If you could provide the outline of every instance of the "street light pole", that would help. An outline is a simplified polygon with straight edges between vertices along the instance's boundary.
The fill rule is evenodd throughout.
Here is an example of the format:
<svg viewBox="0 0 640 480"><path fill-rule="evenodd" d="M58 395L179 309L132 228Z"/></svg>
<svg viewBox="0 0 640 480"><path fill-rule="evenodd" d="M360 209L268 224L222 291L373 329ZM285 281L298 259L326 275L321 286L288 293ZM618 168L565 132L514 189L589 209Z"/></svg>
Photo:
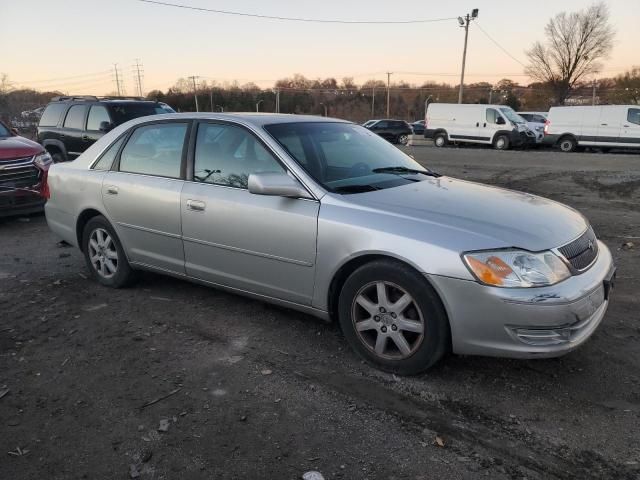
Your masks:
<svg viewBox="0 0 640 480"><path fill-rule="evenodd" d="M460 81L458 103L461 104L463 100L464 78L465 73L466 59L468 39L468 33L470 22L475 19L478 15L478 9L473 9L471 14L468 14L464 17L458 17L458 19L460 26L465 29L465 34L463 54L462 62L461 77Z"/></svg>
<svg viewBox="0 0 640 480"><path fill-rule="evenodd" d="M321 102L320 105L322 105L324 108L324 116L327 117L328 115L327 107L326 104L325 104Z"/></svg>
<svg viewBox="0 0 640 480"><path fill-rule="evenodd" d="M259 107L262 102L264 102L264 99L259 100L256 104L256 112L259 112Z"/></svg>

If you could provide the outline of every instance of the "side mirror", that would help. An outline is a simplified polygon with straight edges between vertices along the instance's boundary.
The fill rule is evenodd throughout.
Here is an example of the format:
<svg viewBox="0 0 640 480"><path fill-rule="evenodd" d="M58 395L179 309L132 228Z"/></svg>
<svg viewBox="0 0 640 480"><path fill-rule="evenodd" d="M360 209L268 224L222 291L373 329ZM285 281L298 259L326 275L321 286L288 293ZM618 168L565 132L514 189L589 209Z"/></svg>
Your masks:
<svg viewBox="0 0 640 480"><path fill-rule="evenodd" d="M101 121L99 127L99 131L104 132L106 132L105 133L109 131L113 128L113 124L111 122L105 121Z"/></svg>
<svg viewBox="0 0 640 480"><path fill-rule="evenodd" d="M501 125L505 125L506 123L505 119L502 116L498 116L496 122L496 124Z"/></svg>
<svg viewBox="0 0 640 480"><path fill-rule="evenodd" d="M19 136L20 134L18 130L19 129L13 128L10 129L10 130L13 135Z"/></svg>
<svg viewBox="0 0 640 480"><path fill-rule="evenodd" d="M285 173L255 173L248 176L248 189L250 193L260 195L277 196L295 198L303 198L310 199L312 198L305 188L295 179Z"/></svg>

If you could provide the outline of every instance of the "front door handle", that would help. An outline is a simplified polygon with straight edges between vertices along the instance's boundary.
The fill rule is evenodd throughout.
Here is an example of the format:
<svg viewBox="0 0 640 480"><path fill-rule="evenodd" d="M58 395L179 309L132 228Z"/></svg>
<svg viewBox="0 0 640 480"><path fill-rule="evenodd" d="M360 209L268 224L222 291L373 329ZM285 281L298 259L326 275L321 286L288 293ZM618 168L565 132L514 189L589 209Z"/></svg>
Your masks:
<svg viewBox="0 0 640 480"><path fill-rule="evenodd" d="M483 125L483 126L485 129L487 125L486 121Z"/></svg>
<svg viewBox="0 0 640 480"><path fill-rule="evenodd" d="M88 135L84 135L81 137L83 141L89 141L90 139Z"/></svg>
<svg viewBox="0 0 640 480"><path fill-rule="evenodd" d="M622 126L626 128L627 128L630 126L626 124L624 125Z"/></svg>
<svg viewBox="0 0 640 480"><path fill-rule="evenodd" d="M479 127L479 122L477 122L476 125L476 127Z"/></svg>
<svg viewBox="0 0 640 480"><path fill-rule="evenodd" d="M201 201L188 199L186 203L188 209L195 211L204 211L206 207L206 204Z"/></svg>
<svg viewBox="0 0 640 480"><path fill-rule="evenodd" d="M601 123L601 126L608 126L608 124L606 123Z"/></svg>
<svg viewBox="0 0 640 480"><path fill-rule="evenodd" d="M119 191L118 187L116 186L109 186L106 188L106 192L111 195L117 195Z"/></svg>

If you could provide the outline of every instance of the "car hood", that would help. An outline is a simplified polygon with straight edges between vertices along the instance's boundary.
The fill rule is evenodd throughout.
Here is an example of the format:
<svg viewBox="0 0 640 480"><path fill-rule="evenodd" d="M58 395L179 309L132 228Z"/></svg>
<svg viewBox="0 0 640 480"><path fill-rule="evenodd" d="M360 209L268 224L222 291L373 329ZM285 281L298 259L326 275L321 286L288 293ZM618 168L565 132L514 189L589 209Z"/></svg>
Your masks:
<svg viewBox="0 0 640 480"><path fill-rule="evenodd" d="M516 247L534 251L540 251L564 245L577 237L587 229L588 222L579 212L562 204L538 196L447 177L439 177L399 187L347 196L350 203L391 215L424 222L427 239L432 231L434 237L451 239L451 245L467 250L473 249ZM444 229L449 235L442 235Z"/></svg>
<svg viewBox="0 0 640 480"><path fill-rule="evenodd" d="M44 150L42 146L37 143L20 136L12 136L10 137L0 137L0 160L5 160L36 155Z"/></svg>

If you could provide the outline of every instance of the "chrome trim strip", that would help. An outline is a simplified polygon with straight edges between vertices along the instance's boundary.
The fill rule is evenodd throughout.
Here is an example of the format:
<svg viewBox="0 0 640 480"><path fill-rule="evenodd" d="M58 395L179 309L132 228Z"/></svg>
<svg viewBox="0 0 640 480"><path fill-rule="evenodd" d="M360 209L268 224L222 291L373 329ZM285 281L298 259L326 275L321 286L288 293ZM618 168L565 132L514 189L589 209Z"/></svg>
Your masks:
<svg viewBox="0 0 640 480"><path fill-rule="evenodd" d="M121 222L115 222L120 226L146 232L164 236L172 238L181 239L181 235L175 234L170 233L158 230L148 228L129 224Z"/></svg>
<svg viewBox="0 0 640 480"><path fill-rule="evenodd" d="M307 267L312 267L313 263L292 259L255 251L240 248L206 241L188 237L182 237L184 241L218 248L265 258L294 264Z"/></svg>

